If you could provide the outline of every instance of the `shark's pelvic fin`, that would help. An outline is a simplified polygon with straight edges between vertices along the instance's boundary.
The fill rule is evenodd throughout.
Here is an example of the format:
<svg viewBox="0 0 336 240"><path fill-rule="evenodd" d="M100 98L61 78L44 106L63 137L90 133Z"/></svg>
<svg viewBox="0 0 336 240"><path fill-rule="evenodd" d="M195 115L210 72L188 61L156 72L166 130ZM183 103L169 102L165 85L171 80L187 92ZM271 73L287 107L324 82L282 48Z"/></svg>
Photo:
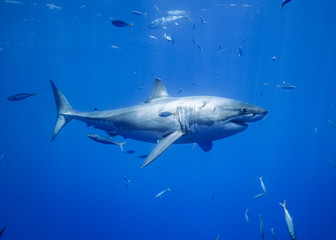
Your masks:
<svg viewBox="0 0 336 240"><path fill-rule="evenodd" d="M210 140L209 142L205 142L199 143L198 144L202 149L203 151L207 152L211 150L213 146L212 142Z"/></svg>
<svg viewBox="0 0 336 240"><path fill-rule="evenodd" d="M63 127L65 125L71 120L70 118L65 115L68 113L74 112L73 111L70 105L64 96L56 87L52 81L53 80L50 80L55 99L57 110L57 117L56 122L52 135L52 141L53 141L58 133Z"/></svg>
<svg viewBox="0 0 336 240"><path fill-rule="evenodd" d="M154 86L151 95L145 102L146 103L148 103L155 99L161 98L165 98L169 97L169 94L168 94L166 89L164 85L160 79L156 79L154 83Z"/></svg>
<svg viewBox="0 0 336 240"><path fill-rule="evenodd" d="M185 134L181 131L176 131L165 137L160 140L157 145L149 155L146 159L141 167L143 168L149 164L162 154L166 149L178 139Z"/></svg>

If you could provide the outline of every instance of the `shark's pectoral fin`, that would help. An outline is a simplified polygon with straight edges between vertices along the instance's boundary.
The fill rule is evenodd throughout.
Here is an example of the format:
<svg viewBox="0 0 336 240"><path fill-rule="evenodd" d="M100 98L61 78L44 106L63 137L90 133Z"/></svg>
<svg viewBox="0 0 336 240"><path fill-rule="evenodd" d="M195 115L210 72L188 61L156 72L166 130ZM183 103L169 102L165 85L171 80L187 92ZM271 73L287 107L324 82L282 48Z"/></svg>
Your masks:
<svg viewBox="0 0 336 240"><path fill-rule="evenodd" d="M162 154L165 150L179 138L185 134L181 131L176 131L163 138L159 141L157 145L149 155L146 159L141 167L143 168L149 164Z"/></svg>
<svg viewBox="0 0 336 240"><path fill-rule="evenodd" d="M203 143L199 143L197 144L201 147L203 151L207 152L211 150L213 146L212 142L201 142Z"/></svg>

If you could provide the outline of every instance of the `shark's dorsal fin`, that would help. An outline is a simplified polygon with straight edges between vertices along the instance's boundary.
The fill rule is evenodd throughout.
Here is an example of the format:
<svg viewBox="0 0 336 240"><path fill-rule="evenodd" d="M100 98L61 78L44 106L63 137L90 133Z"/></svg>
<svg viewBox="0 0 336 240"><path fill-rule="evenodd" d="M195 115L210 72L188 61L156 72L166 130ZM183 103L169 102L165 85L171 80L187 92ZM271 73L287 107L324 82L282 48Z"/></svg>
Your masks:
<svg viewBox="0 0 336 240"><path fill-rule="evenodd" d="M145 102L146 103L148 103L155 99L162 98L164 98L169 97L169 96L166 89L164 85L160 79L156 79L154 83L154 86L151 95Z"/></svg>

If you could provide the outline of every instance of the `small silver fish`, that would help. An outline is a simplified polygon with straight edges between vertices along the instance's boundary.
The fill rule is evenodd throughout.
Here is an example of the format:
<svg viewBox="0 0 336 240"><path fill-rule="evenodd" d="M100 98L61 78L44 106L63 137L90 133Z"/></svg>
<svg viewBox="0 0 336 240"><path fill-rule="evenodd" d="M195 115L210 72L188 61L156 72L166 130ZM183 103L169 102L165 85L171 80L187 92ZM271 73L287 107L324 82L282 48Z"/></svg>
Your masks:
<svg viewBox="0 0 336 240"><path fill-rule="evenodd" d="M0 156L0 161L5 155L5 153L2 153Z"/></svg>
<svg viewBox="0 0 336 240"><path fill-rule="evenodd" d="M277 240L277 238L274 231L274 227L272 228L271 229L272 235L274 240Z"/></svg>
<svg viewBox="0 0 336 240"><path fill-rule="evenodd" d="M161 13L161 12L155 3L154 6L159 13Z"/></svg>
<svg viewBox="0 0 336 240"><path fill-rule="evenodd" d="M147 16L147 12L144 13L136 10L132 10L131 12L135 15L148 17Z"/></svg>
<svg viewBox="0 0 336 240"><path fill-rule="evenodd" d="M164 36L167 41L172 42L173 39L172 39L170 35L168 35L165 33L164 32Z"/></svg>
<svg viewBox="0 0 336 240"><path fill-rule="evenodd" d="M19 4L19 5L23 4L23 3L19 1L10 0L6 0L3 2L11 4Z"/></svg>
<svg viewBox="0 0 336 240"><path fill-rule="evenodd" d="M158 198L162 196L165 192L170 191L172 190L169 188L166 189L158 193L155 197L156 198Z"/></svg>
<svg viewBox="0 0 336 240"><path fill-rule="evenodd" d="M293 222L293 220L286 208L285 203L286 205L286 200L284 200L284 203L278 203L284 208L285 214L285 218L287 226L288 231L290 236L292 240L296 240L296 233L295 228Z"/></svg>
<svg viewBox="0 0 336 240"><path fill-rule="evenodd" d="M131 23L129 24L121 20L113 20L111 21L112 25L113 25L117 27L125 27L127 26L131 27L135 24L133 23Z"/></svg>
<svg viewBox="0 0 336 240"><path fill-rule="evenodd" d="M47 3L46 5L49 9L54 10L52 9L60 10L63 8L61 7L51 3Z"/></svg>
<svg viewBox="0 0 336 240"><path fill-rule="evenodd" d="M265 194L266 192L266 188L262 180L262 176L259 178L261 186L264 192Z"/></svg>
<svg viewBox="0 0 336 240"><path fill-rule="evenodd" d="M242 56L242 47L240 45L238 48L238 55L239 57Z"/></svg>
<svg viewBox="0 0 336 240"><path fill-rule="evenodd" d="M93 140L100 143L107 144L118 145L121 149L123 152L123 146L126 142L119 143L111 140L100 135L96 134L87 134L88 137Z"/></svg>
<svg viewBox="0 0 336 240"><path fill-rule="evenodd" d="M249 226L249 222L248 213L249 209L247 209L245 213L245 220L247 225Z"/></svg>
<svg viewBox="0 0 336 240"><path fill-rule="evenodd" d="M15 101L22 100L31 96L33 96L37 94L35 93L18 93L20 94L16 94L11 96L6 99L10 101Z"/></svg>
<svg viewBox="0 0 336 240"><path fill-rule="evenodd" d="M286 90L295 89L296 87L296 86L288 84L287 85L285 81L283 81L283 84L285 85L278 85L277 83L277 88L285 89Z"/></svg>
<svg viewBox="0 0 336 240"><path fill-rule="evenodd" d="M199 42L196 43L196 44L198 48L202 53L203 51L203 49L201 47Z"/></svg>
<svg viewBox="0 0 336 240"><path fill-rule="evenodd" d="M154 35L149 35L150 38L157 40L157 37L153 36Z"/></svg>
<svg viewBox="0 0 336 240"><path fill-rule="evenodd" d="M200 16L201 23L204 25L207 24L207 21L204 20L202 16Z"/></svg>
<svg viewBox="0 0 336 240"><path fill-rule="evenodd" d="M131 179L129 179L125 176L123 176L123 178L124 182L129 183L131 182Z"/></svg>
<svg viewBox="0 0 336 240"><path fill-rule="evenodd" d="M266 195L267 194L265 191L264 193L258 194L257 195L253 197L253 199L257 199Z"/></svg>
<svg viewBox="0 0 336 240"><path fill-rule="evenodd" d="M276 57L274 55L272 58L272 61L275 61L276 59Z"/></svg>
<svg viewBox="0 0 336 240"><path fill-rule="evenodd" d="M171 37L171 36L166 34L165 32L164 34L164 38L169 42L171 42L174 47L175 40Z"/></svg>
<svg viewBox="0 0 336 240"><path fill-rule="evenodd" d="M329 124L330 124L334 127L336 128L336 123L335 123L330 120L328 120Z"/></svg>
<svg viewBox="0 0 336 240"><path fill-rule="evenodd" d="M114 45L110 45L107 47L114 49L120 50L122 49L118 46Z"/></svg>
<svg viewBox="0 0 336 240"><path fill-rule="evenodd" d="M129 179L125 176L123 176L124 184L125 184L125 188L128 189L128 186L131 181L131 179Z"/></svg>
<svg viewBox="0 0 336 240"><path fill-rule="evenodd" d="M260 228L261 238L264 239L264 226L261 215L259 215L260 221Z"/></svg>

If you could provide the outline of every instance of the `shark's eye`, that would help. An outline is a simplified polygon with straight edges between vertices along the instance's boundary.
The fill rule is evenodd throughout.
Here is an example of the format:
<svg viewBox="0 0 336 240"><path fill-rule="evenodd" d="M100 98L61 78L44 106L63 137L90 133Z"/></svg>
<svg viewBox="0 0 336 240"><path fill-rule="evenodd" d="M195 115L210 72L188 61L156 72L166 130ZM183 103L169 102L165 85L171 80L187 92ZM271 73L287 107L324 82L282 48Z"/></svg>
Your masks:
<svg viewBox="0 0 336 240"><path fill-rule="evenodd" d="M248 111L246 110L248 109L244 108L240 110L242 111L240 112L246 113Z"/></svg>

